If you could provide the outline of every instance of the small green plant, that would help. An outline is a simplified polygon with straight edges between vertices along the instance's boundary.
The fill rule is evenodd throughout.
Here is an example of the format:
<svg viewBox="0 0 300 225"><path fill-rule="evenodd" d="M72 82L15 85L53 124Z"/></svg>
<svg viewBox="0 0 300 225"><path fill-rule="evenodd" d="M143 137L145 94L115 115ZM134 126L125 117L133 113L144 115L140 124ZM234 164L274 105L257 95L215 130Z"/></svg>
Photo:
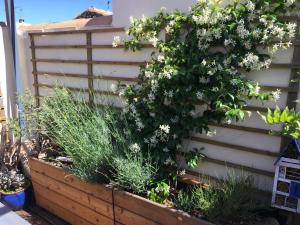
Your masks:
<svg viewBox="0 0 300 225"><path fill-rule="evenodd" d="M137 194L145 194L156 173L157 169L153 163L151 162L150 157L144 157L140 151L139 153L139 147L134 144L131 146L131 150L135 148L137 152L127 152L124 156L120 156L113 158L112 166L113 170L113 180L119 185L127 190L129 190Z"/></svg>
<svg viewBox="0 0 300 225"><path fill-rule="evenodd" d="M155 186L149 191L148 192L148 198L153 201L158 203L163 204L168 197L169 197L170 193L170 186L165 182L167 181L160 181L155 184Z"/></svg>
<svg viewBox="0 0 300 225"><path fill-rule="evenodd" d="M189 191L180 190L177 195L174 201L174 206L177 208L189 213L193 211L194 209L194 205L192 201L193 201L192 196Z"/></svg>
<svg viewBox="0 0 300 225"><path fill-rule="evenodd" d="M190 187L185 190L179 191L174 201L176 207L190 213L198 212L217 224L225 224L238 223L246 221L254 221L257 216L257 211L264 205L258 201L255 196L257 192L253 184L253 178L249 176L239 176L230 174L225 181L215 185Z"/></svg>

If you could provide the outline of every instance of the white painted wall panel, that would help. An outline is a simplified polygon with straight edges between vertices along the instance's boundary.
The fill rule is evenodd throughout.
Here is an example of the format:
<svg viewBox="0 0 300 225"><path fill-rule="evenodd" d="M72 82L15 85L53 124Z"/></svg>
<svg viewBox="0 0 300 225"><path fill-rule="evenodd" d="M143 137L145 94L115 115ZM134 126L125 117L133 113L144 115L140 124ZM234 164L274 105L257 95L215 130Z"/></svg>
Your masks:
<svg viewBox="0 0 300 225"><path fill-rule="evenodd" d="M266 86L270 86L287 87L289 84L290 80L289 76L290 77L291 70L290 69L278 68L271 68L269 69L260 71L256 71L246 74L247 79L253 80L254 81L259 82L260 85Z"/></svg>
<svg viewBox="0 0 300 225"><path fill-rule="evenodd" d="M53 85L57 85L74 88L78 88L87 89L88 87L88 79L77 78L73 78L71 79L67 77L60 77L56 76L42 75L44 76L39 76L39 83L44 84Z"/></svg>
<svg viewBox="0 0 300 225"><path fill-rule="evenodd" d="M113 48L115 49L93 49L93 60L114 61L132 61L143 62L148 60L151 58L151 54L153 51L153 49L145 49L142 51L133 52L131 51L126 51L123 49L117 48Z"/></svg>
<svg viewBox="0 0 300 225"><path fill-rule="evenodd" d="M190 143L184 145L187 149L191 149L196 148L201 149L199 148L204 147L203 153L209 158L220 160L227 162L238 164L263 170L273 172L275 167L274 166L274 161L277 159L274 157L266 156L262 155L258 155L253 153L222 147L209 144L192 141L188 142Z"/></svg>
<svg viewBox="0 0 300 225"><path fill-rule="evenodd" d="M62 35L49 35L35 36L35 45L85 45L86 43L86 35L84 34L66 34Z"/></svg>
<svg viewBox="0 0 300 225"><path fill-rule="evenodd" d="M37 69L38 71L49 72L55 72L63 74L66 73L85 74L87 74L87 65L83 64L75 64L57 63L50 63L38 62L37 65Z"/></svg>
<svg viewBox="0 0 300 225"><path fill-rule="evenodd" d="M72 60L87 60L87 50L85 49L37 49L36 52L36 58L39 59L53 59Z"/></svg>
<svg viewBox="0 0 300 225"><path fill-rule="evenodd" d="M234 122L231 124L235 124L247 127L250 127L264 129L268 129L276 131L280 131L282 126L280 125L272 125L272 126L265 124L265 123L257 113L252 113L252 115L251 116L246 118L244 121Z"/></svg>
<svg viewBox="0 0 300 225"><path fill-rule="evenodd" d="M138 76L139 72L139 67L137 66L118 65L94 65L93 68L94 73L96 76L107 75L105 76L120 77L124 77L135 78Z"/></svg>
<svg viewBox="0 0 300 225"><path fill-rule="evenodd" d="M220 178L225 178L227 177L229 173L233 173L231 168L229 167L225 167L225 166L209 162L202 161L197 169L193 169L193 171L204 174L206 174L213 177ZM252 173L255 183L256 186L263 190L270 191L272 190L273 182L273 178L268 176L254 174ZM238 170L236 169L234 173L237 174L249 174L242 170Z"/></svg>
<svg viewBox="0 0 300 225"><path fill-rule="evenodd" d="M95 45L111 45L113 41L115 36L120 36L121 38L122 39L127 38L127 34L126 36L125 32L108 32L106 33L93 33L92 36L92 43Z"/></svg>
<svg viewBox="0 0 300 225"><path fill-rule="evenodd" d="M281 137L269 135L259 134L251 132L237 130L218 127L211 126L211 129L216 131L216 135L210 136L205 135L207 134L195 134L196 137L200 137L208 139L222 142L232 144L249 147L253 148L260 149L272 152L279 152L280 150Z"/></svg>

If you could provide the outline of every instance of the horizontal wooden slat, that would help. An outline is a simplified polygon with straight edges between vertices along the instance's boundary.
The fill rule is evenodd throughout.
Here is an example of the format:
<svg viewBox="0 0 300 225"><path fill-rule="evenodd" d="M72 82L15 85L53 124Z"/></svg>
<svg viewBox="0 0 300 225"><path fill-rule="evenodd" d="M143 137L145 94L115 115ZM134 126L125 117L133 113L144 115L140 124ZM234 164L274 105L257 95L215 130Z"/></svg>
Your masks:
<svg viewBox="0 0 300 225"><path fill-rule="evenodd" d="M173 224L180 225L213 225L208 222L191 216L185 213L183 213L174 209L171 209L166 206L162 205L156 203L136 195L127 192L115 190L114 193L115 198L116 214L116 220L122 223L133 225L148 224L154 224L169 225Z"/></svg>
<svg viewBox="0 0 300 225"><path fill-rule="evenodd" d="M32 181L44 186L45 187L52 191L57 192L66 197L71 199L76 202L98 213L111 219L113 219L113 210L112 203L109 203L93 196L82 191L74 188L68 185L53 179L49 177L39 173L31 169L31 173Z"/></svg>
<svg viewBox="0 0 300 225"><path fill-rule="evenodd" d="M283 63L272 63L270 66L270 68L280 68L295 69L300 69L300 64Z"/></svg>
<svg viewBox="0 0 300 225"><path fill-rule="evenodd" d="M211 123L210 125L218 127L227 128L231 129L244 131L256 133L263 134L270 134L271 132L271 130L264 129L251 127L247 127L238 125L230 124L223 124L225 123L219 124L215 123Z"/></svg>
<svg viewBox="0 0 300 225"><path fill-rule="evenodd" d="M105 49L112 49L119 48L124 49L125 47L125 45L119 45L115 47L113 45L109 44L103 44L101 45L40 45L30 46L30 48L41 49L63 49L74 48L76 49L81 48L86 49L84 48ZM154 48L153 45L149 44L142 44L141 47L144 48Z"/></svg>
<svg viewBox="0 0 300 225"><path fill-rule="evenodd" d="M65 73L49 72L37 71L37 72L33 74L36 74L42 76L49 76L47 75L53 76L66 77L83 78L88 78L104 80L122 81L135 82L137 82L138 79L137 78L123 77L117 77L101 75L102 76L90 76L86 74L81 74Z"/></svg>
<svg viewBox="0 0 300 225"><path fill-rule="evenodd" d="M36 62L53 63L63 63L80 64L93 64L110 65L125 65L136 66L140 66L145 65L145 62L129 61L99 61L91 60L93 61L83 60L72 60L54 59L31 59L32 62Z"/></svg>
<svg viewBox="0 0 300 225"><path fill-rule="evenodd" d="M264 150L260 149L252 148L244 146L237 145L223 142L210 139L209 139L198 137L193 136L193 137L189 138L193 141L200 142L217 146L233 149L241 151L243 151L258 154L263 155L275 157L278 157L279 155L278 153L267 151L269 150Z"/></svg>
<svg viewBox="0 0 300 225"><path fill-rule="evenodd" d="M37 36L46 35L57 35L74 34L84 34L89 32L96 33L101 33L118 32L124 32L125 30L125 28L121 27L108 27L106 28L95 29L81 30L77 30L59 31L51 31L37 32L33 31L29 32L29 35Z"/></svg>
<svg viewBox="0 0 300 225"><path fill-rule="evenodd" d="M40 160L32 158L30 158L29 161L30 168L35 171L46 176L47 176L71 186L74 188L81 190L96 197L105 201L109 203L112 203L112 199L111 188L104 185L87 183L78 179L76 176L68 174L61 168L54 167L54 166L50 164Z"/></svg>
<svg viewBox="0 0 300 225"><path fill-rule="evenodd" d="M272 172L255 168L241 165L239 164L229 162L221 160L209 158L207 157L203 160L205 161L217 164L222 165L226 167L230 167L235 169L239 169L245 171L250 172L261 175L272 177L274 176L274 172Z"/></svg>
<svg viewBox="0 0 300 225"><path fill-rule="evenodd" d="M48 189L48 188L39 184L35 182L33 182L34 191L42 198L44 198L50 201L54 202L59 206L65 209L86 220L90 223L97 225L112 225L114 224L113 220L108 218L85 207L75 202L71 199L67 198L63 196L58 193Z"/></svg>
<svg viewBox="0 0 300 225"><path fill-rule="evenodd" d="M93 224L87 221L66 209L62 207L61 207L56 203L41 196L37 193L35 193L35 198L37 205L45 209L54 215L58 216L58 217L63 219L69 223L73 225L93 225ZM44 215L40 215L38 216L42 216Z"/></svg>

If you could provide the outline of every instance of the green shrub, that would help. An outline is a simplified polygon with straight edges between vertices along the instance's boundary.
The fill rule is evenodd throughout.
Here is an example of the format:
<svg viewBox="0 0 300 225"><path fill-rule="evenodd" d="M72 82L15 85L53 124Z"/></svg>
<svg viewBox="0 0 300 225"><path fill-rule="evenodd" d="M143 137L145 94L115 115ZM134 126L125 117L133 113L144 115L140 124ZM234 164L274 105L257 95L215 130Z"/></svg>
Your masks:
<svg viewBox="0 0 300 225"><path fill-rule="evenodd" d="M149 190L148 193L148 198L153 201L158 203L163 204L168 197L169 197L170 193L170 186L164 181L160 181L155 184L155 187L151 188L150 192Z"/></svg>
<svg viewBox="0 0 300 225"><path fill-rule="evenodd" d="M117 157L113 158L112 164L113 170L113 178L116 183L125 189L133 192L137 194L145 194L147 191L149 186L152 182L157 170L155 166L151 161L150 156L143 156L137 144L132 144L126 153Z"/></svg>
<svg viewBox="0 0 300 225"><path fill-rule="evenodd" d="M94 181L109 181L109 176L108 172L110 167L110 162L115 147L114 143L118 141L114 137L114 133L116 129L112 129L116 124L118 115L110 109L108 107L100 108L91 107L85 103L74 101L71 95L67 90L56 88L52 97L46 97L39 114L41 127L43 127L46 134L57 144L62 147L65 153L72 158L73 162L72 171L83 180ZM117 138L120 134L115 135Z"/></svg>
<svg viewBox="0 0 300 225"><path fill-rule="evenodd" d="M217 185L203 186L200 187L196 186L190 187L185 190L180 190L174 202L176 207L185 211L192 213L198 211L210 220L218 224L230 224L236 222L240 223L242 221L253 221L257 217L257 213L264 205L255 198L257 192L253 185L253 179L249 176L239 176L230 174L225 181L222 182Z"/></svg>

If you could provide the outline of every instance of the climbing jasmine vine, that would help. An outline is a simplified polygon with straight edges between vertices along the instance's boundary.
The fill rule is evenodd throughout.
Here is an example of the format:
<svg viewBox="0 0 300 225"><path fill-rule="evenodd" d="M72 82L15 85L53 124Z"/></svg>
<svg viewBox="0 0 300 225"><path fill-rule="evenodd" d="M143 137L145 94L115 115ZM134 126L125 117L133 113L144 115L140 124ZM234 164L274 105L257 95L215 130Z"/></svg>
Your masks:
<svg viewBox="0 0 300 225"><path fill-rule="evenodd" d="M211 135L215 132L210 130L209 125L222 122L228 123L243 119L248 112L244 110L248 100L253 98L261 100L279 99L280 91L269 93L263 92L257 82L247 79L245 73L269 68L273 55L279 50L290 47L291 39L295 37L296 24L283 21L280 16L290 12L297 4L291 0L267 1L263 0L243 1L236 1L224 7L220 6L219 1L201 0L186 13L179 11L169 13L163 8L155 17L131 18L131 25L127 33L130 38L124 41L126 48L134 51L141 50L143 41L150 42L156 49L147 65L141 67L138 83L125 88L124 95L127 103L125 113L129 121L138 146L147 153L150 148L152 156L164 166L175 166L178 156L184 148L183 140L190 138L191 132L197 132ZM120 44L120 38L115 38L114 46ZM185 159L192 159L188 155ZM161 38L164 33L165 39ZM199 158L195 153L195 157Z"/></svg>

